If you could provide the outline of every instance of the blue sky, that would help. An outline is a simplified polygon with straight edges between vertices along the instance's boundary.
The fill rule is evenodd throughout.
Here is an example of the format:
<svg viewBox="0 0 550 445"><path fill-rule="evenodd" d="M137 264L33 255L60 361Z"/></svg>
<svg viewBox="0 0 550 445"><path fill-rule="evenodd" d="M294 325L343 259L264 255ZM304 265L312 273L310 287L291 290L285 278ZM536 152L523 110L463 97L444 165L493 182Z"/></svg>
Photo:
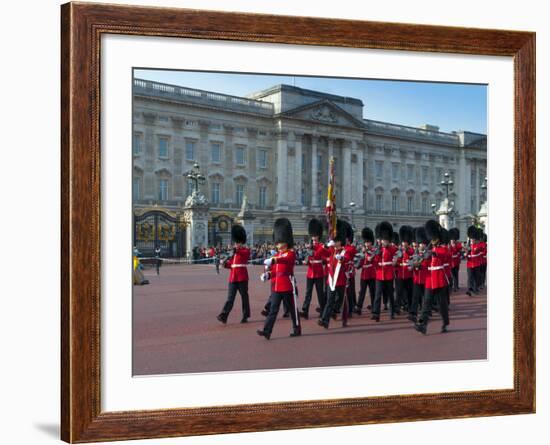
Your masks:
<svg viewBox="0 0 550 445"><path fill-rule="evenodd" d="M487 133L487 86L474 84L456 84L448 83L329 78L315 77L202 72L190 71L148 70L136 69L134 73L135 77L239 96L244 96L252 92L264 89L274 85L283 83L334 94L360 98L364 104L363 114L365 118L401 124L416 127L426 123L439 126L441 131L466 130L481 133Z"/></svg>

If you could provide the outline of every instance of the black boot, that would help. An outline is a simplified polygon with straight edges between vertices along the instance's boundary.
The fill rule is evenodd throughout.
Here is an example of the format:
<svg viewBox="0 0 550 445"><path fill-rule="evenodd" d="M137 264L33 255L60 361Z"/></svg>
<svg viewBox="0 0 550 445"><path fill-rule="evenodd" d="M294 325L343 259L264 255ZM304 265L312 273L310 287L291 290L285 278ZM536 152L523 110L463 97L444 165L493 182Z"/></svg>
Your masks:
<svg viewBox="0 0 550 445"><path fill-rule="evenodd" d="M259 336L263 336L264 337L268 340L270 339L270 336L271 334L263 330L258 330L256 331Z"/></svg>
<svg viewBox="0 0 550 445"><path fill-rule="evenodd" d="M415 329L419 332L425 335L427 334L427 328L426 324L422 323L418 323L416 324L415 325Z"/></svg>
<svg viewBox="0 0 550 445"><path fill-rule="evenodd" d="M289 336L292 337L302 336L301 335L301 327L297 327L296 329L291 332Z"/></svg>
<svg viewBox="0 0 550 445"><path fill-rule="evenodd" d="M228 323L227 322L227 314L223 313L221 313L217 316L217 320L224 324Z"/></svg>
<svg viewBox="0 0 550 445"><path fill-rule="evenodd" d="M243 324L248 322L248 317L243 317L240 322L241 323Z"/></svg>
<svg viewBox="0 0 550 445"><path fill-rule="evenodd" d="M300 317L302 317L307 320L308 318L308 312L307 310L303 310L299 313Z"/></svg>

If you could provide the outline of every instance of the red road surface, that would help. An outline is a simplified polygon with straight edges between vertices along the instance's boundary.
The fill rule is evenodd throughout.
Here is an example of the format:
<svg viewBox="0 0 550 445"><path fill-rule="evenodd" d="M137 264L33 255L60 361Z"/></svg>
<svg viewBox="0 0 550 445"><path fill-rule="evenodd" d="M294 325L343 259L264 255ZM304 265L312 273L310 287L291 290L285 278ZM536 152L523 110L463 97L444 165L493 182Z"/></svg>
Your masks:
<svg viewBox="0 0 550 445"><path fill-rule="evenodd" d="M387 311L383 312L379 324L371 320L367 310L359 317L354 314L346 328L342 327L340 319L332 321L328 331L317 325L316 302L315 290L310 311L310 319L302 321L302 337L290 338L291 321L282 317L282 305L270 341L258 336L255 331L263 327L264 318L260 313L270 292L269 283L262 283L258 278L264 267L258 266L249 267L250 282L249 289L252 315L247 324L241 324L241 302L239 293L227 324L223 325L216 318L225 302L227 289L227 270L221 269L217 276L213 265L166 265L160 269L160 276L153 270L146 270L145 275L150 281L150 285L134 286L133 327L133 374L137 375L289 368L460 360L487 359L487 346L486 293L471 297L465 296L466 268L461 266L461 291L451 296L449 333L440 334L441 320L436 312L429 325L426 337L415 331L411 322L402 315L391 321ZM300 295L300 308L305 290L305 267L299 265L296 270ZM355 288L359 289L359 277Z"/></svg>

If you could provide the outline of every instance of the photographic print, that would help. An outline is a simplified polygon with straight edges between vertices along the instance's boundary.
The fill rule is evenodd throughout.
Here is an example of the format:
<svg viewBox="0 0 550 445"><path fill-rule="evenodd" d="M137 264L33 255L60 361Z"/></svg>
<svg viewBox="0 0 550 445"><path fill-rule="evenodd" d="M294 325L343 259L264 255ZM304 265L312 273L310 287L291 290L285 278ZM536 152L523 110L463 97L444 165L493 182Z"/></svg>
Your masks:
<svg viewBox="0 0 550 445"><path fill-rule="evenodd" d="M169 70L136 68L133 72L132 196L133 200L133 375L147 375L471 360L487 359L487 293L486 284L488 215L487 196L487 85L470 84Z"/></svg>

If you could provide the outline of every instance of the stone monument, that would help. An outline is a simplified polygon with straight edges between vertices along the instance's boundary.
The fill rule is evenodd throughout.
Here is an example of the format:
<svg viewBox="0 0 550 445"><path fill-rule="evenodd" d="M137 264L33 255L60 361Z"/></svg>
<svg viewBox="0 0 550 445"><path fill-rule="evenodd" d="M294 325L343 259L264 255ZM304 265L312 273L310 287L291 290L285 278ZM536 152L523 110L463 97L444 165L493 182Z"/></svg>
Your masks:
<svg viewBox="0 0 550 445"><path fill-rule="evenodd" d="M451 226L456 212L454 208L454 203L450 202L448 198L444 198L441 202L439 209L435 213L439 218L439 222L442 227L448 230Z"/></svg>
<svg viewBox="0 0 550 445"><path fill-rule="evenodd" d="M477 216L478 216L479 221L483 228L484 233L487 234L487 230L488 228L487 224L488 220L487 201L484 201L481 206Z"/></svg>
<svg viewBox="0 0 550 445"><path fill-rule="evenodd" d="M192 257L193 248L198 247L206 247L208 243L208 215L209 205L204 195L196 189L187 197L183 209L183 218L187 225L186 236L186 254L188 258Z"/></svg>
<svg viewBox="0 0 550 445"><path fill-rule="evenodd" d="M247 196L244 194L243 200L240 211L237 216L237 222L242 225L245 229L247 234L247 244L251 246L254 244L254 223L255 217L249 209L248 204Z"/></svg>

